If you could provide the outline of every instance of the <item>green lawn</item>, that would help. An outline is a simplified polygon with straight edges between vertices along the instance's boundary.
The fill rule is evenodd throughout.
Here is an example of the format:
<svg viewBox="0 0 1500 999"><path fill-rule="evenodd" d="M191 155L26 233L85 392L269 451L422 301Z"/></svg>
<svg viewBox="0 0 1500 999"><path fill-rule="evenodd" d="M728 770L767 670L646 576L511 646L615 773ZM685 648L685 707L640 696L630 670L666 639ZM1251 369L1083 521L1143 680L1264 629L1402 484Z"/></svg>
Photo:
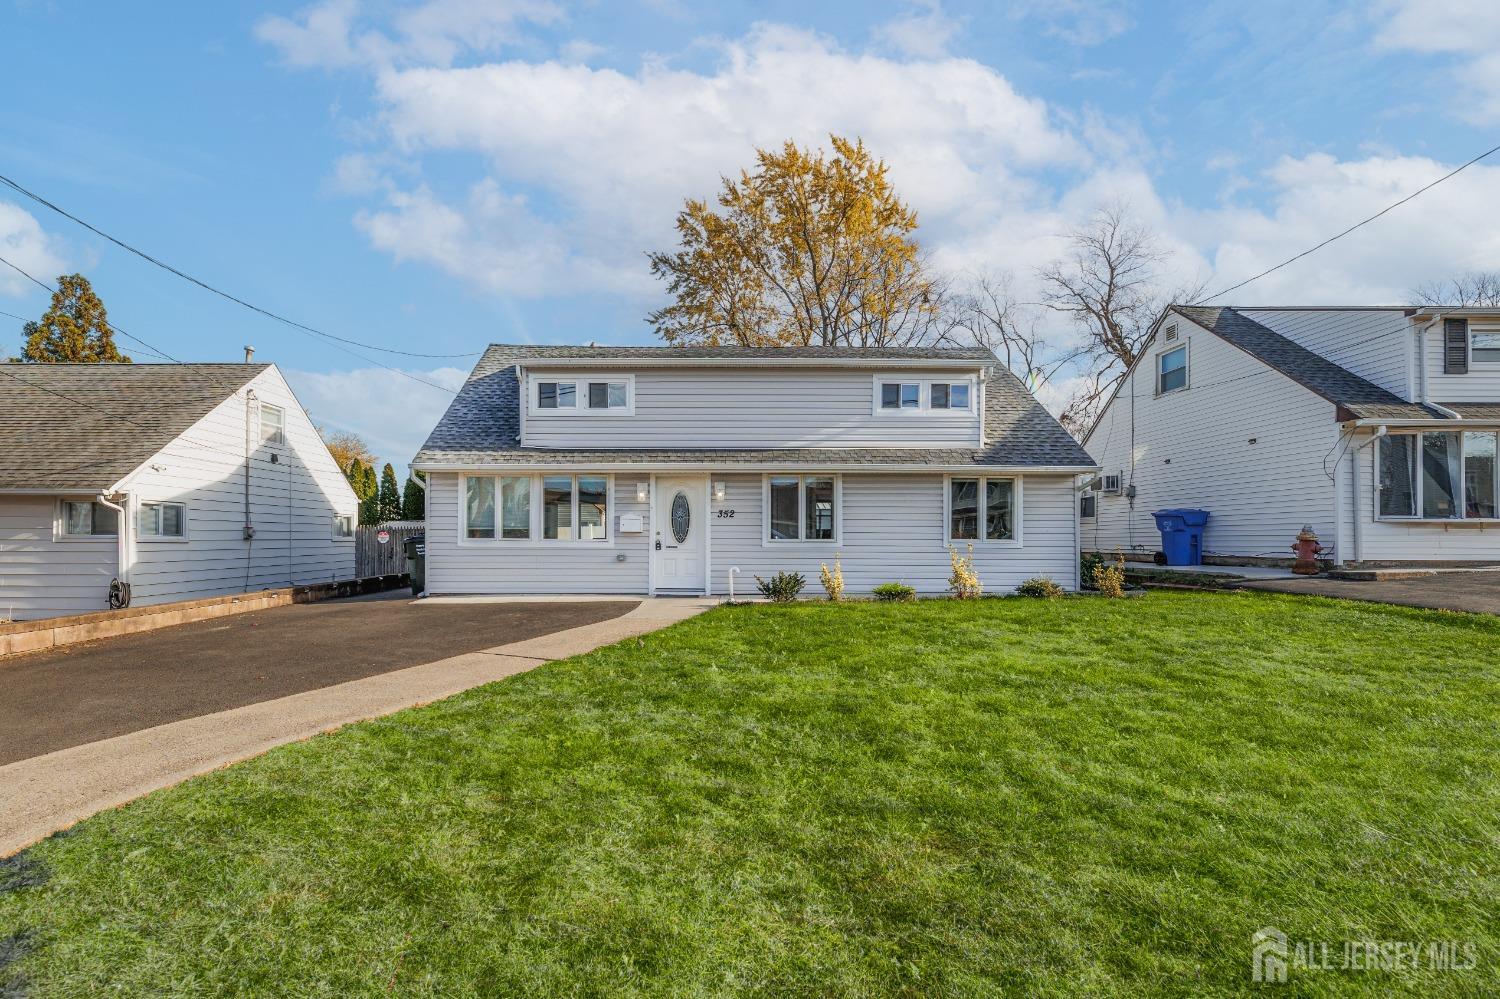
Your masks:
<svg viewBox="0 0 1500 999"><path fill-rule="evenodd" d="M1154 592L1143 598L734 607L442 702L285 748L108 813L31 850L18 867L48 873L46 884L0 892L0 939L24 930L31 950L6 971L32 995L668 994L1224 994L1250 990L1250 934L1270 924L1299 939L1461 940L1478 946L1478 968L1452 973L1296 972L1278 994L1493 994L1500 990L1499 620L1276 595Z"/></svg>

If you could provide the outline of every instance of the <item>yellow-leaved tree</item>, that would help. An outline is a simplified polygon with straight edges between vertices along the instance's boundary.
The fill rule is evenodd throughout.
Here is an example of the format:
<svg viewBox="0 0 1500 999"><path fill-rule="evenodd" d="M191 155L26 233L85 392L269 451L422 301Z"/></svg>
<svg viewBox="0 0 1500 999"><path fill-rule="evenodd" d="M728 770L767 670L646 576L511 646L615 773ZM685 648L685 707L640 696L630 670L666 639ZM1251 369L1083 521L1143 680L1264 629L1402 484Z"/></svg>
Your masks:
<svg viewBox="0 0 1500 999"><path fill-rule="evenodd" d="M887 167L856 140L830 136L834 155L801 149L789 140L780 150L758 149L754 171L742 171L738 179L725 178L716 205L689 199L677 217L678 249L650 254L652 274L666 281L674 302L647 317L660 336L675 345L824 346L896 346L931 341L943 320L940 290L924 273L916 232L917 214L897 196L887 177Z"/></svg>

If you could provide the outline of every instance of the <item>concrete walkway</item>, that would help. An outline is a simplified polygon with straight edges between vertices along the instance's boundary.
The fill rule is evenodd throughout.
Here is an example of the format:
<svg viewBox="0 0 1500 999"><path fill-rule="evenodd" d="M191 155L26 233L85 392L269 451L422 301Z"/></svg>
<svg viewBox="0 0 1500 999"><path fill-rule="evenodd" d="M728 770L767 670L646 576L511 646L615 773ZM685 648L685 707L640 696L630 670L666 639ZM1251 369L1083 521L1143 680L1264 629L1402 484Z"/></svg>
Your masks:
<svg viewBox="0 0 1500 999"><path fill-rule="evenodd" d="M471 688L676 623L716 605L716 599L648 599L624 616L501 646L167 724L42 755L0 767L0 857L8 856L90 815L176 783L344 725L445 698Z"/></svg>

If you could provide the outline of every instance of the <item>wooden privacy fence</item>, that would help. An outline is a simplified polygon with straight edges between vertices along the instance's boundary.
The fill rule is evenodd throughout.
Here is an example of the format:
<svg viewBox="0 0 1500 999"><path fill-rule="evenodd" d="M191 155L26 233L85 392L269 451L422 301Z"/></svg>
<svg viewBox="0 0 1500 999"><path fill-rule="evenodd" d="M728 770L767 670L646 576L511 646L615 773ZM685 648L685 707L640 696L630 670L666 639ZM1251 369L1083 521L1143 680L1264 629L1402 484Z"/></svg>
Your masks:
<svg viewBox="0 0 1500 999"><path fill-rule="evenodd" d="M419 521L401 521L372 526L363 525L356 528L356 576L361 577L408 573L404 542L409 536L425 534L425 524ZM390 534L386 544L379 544L378 535L382 530Z"/></svg>

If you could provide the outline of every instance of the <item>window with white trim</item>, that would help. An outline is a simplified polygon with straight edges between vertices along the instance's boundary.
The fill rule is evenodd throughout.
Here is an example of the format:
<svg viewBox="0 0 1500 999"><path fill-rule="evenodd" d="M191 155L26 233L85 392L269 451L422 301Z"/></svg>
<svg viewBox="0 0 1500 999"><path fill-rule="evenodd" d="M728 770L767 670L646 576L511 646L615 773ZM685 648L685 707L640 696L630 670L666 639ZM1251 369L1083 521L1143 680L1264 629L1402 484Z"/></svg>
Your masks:
<svg viewBox="0 0 1500 999"><path fill-rule="evenodd" d="M946 539L950 542L979 542L983 541L1014 542L1018 538L1019 489L1016 479L995 477L953 478L948 480Z"/></svg>
<svg viewBox="0 0 1500 999"><path fill-rule="evenodd" d="M1079 514L1081 519L1095 519L1097 510L1097 496L1090 492L1080 495L1080 509Z"/></svg>
<svg viewBox="0 0 1500 999"><path fill-rule="evenodd" d="M835 477L827 475L771 475L766 478L766 499L767 511L765 541L772 542L835 541L839 534L838 484Z"/></svg>
<svg viewBox="0 0 1500 999"><path fill-rule="evenodd" d="M1500 442L1495 431L1454 431L1386 435L1378 441L1375 466L1376 516L1382 519L1421 519L1425 520L1496 519L1500 482Z"/></svg>
<svg viewBox="0 0 1500 999"><path fill-rule="evenodd" d="M332 527L331 536L333 540L353 540L355 533L355 516L347 515L335 515L332 520Z"/></svg>
<svg viewBox="0 0 1500 999"><path fill-rule="evenodd" d="M64 500L61 504L59 532L64 537L83 537L118 536L118 511L95 501L83 500Z"/></svg>
<svg viewBox="0 0 1500 999"><path fill-rule="evenodd" d="M904 414L960 411L971 412L977 389L973 380L888 380L877 378L875 382L876 392L875 411L879 414Z"/></svg>
<svg viewBox="0 0 1500 999"><path fill-rule="evenodd" d="M1188 351L1185 345L1160 353L1157 357L1157 394L1161 395L1188 388Z"/></svg>
<svg viewBox="0 0 1500 999"><path fill-rule="evenodd" d="M260 403L260 438L262 443L281 445L285 444L285 412L281 407Z"/></svg>
<svg viewBox="0 0 1500 999"><path fill-rule="evenodd" d="M565 379L548 377L533 379L529 394L530 411L543 415L634 415L634 375L596 375Z"/></svg>
<svg viewBox="0 0 1500 999"><path fill-rule="evenodd" d="M139 537L143 539L185 539L187 517L185 504L177 502L145 502L140 504L137 515L137 529Z"/></svg>
<svg viewBox="0 0 1500 999"><path fill-rule="evenodd" d="M609 476L595 474L561 474L540 476L465 476L465 503L463 537L474 540L589 542L609 540Z"/></svg>
<svg viewBox="0 0 1500 999"><path fill-rule="evenodd" d="M1474 330L1471 324L1470 339L1470 360L1475 363L1500 363L1500 331L1492 330Z"/></svg>

